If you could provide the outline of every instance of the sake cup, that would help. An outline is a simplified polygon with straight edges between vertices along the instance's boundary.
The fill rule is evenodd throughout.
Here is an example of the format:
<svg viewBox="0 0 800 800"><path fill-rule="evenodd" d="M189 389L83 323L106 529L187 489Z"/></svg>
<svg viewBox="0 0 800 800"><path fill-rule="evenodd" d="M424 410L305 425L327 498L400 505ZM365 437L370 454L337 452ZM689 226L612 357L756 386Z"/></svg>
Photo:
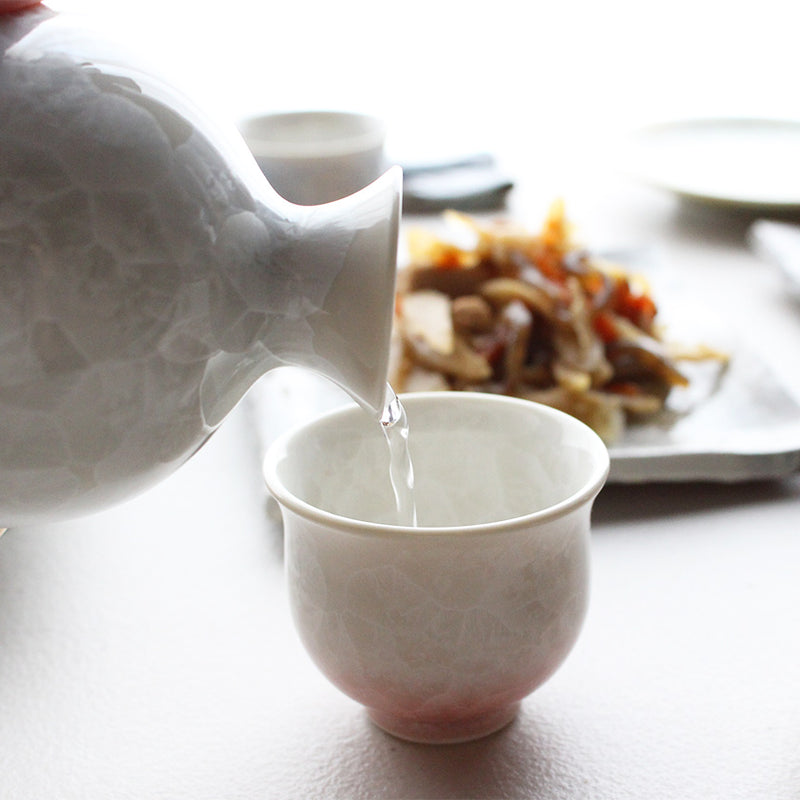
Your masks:
<svg viewBox="0 0 800 800"><path fill-rule="evenodd" d="M330 412L281 436L269 449L264 464L265 482L281 508L284 526L286 567L291 610L301 640L316 665L336 687L365 706L371 719L388 733L416 742L451 743L477 739L500 729L514 719L521 701L551 676L569 654L582 628L589 596L589 544L591 507L607 476L610 462L604 443L589 427L564 413L524 400L478 393L436 392L401 396L407 415L417 526L401 523L390 476L390 448L378 421L356 406Z"/></svg>
<svg viewBox="0 0 800 800"><path fill-rule="evenodd" d="M381 175L386 166L384 157L385 125L379 118L360 113L340 111L297 111L257 115L240 120L239 129L252 154L273 188L285 199L300 205L315 205L333 201L357 192Z"/></svg>

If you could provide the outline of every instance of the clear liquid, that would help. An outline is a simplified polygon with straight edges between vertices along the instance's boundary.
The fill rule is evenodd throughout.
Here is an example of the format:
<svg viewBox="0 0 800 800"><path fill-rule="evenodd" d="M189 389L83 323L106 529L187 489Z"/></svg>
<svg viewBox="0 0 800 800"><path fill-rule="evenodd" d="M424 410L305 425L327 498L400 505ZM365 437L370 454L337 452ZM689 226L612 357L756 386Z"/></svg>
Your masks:
<svg viewBox="0 0 800 800"><path fill-rule="evenodd" d="M390 479L396 503L399 524L417 527L417 513L414 492L414 474L408 445L409 427L405 410L391 387L387 385L387 400L380 420L381 426L389 448L390 460Z"/></svg>

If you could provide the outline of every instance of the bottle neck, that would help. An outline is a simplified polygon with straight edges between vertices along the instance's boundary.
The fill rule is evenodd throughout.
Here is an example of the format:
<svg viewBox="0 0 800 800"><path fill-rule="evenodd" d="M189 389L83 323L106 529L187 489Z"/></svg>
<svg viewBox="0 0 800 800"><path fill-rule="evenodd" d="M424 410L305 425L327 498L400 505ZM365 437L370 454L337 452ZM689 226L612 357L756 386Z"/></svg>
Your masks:
<svg viewBox="0 0 800 800"><path fill-rule="evenodd" d="M369 412L379 417L384 408L394 301L400 205L400 170L390 172L356 195L323 206L296 206L282 201L257 213L242 212L227 220L217 248L222 274L211 315L213 336L222 350L208 362L203 389L204 412L211 425L221 420L258 377L276 366L289 365L308 369L334 382Z"/></svg>
<svg viewBox="0 0 800 800"><path fill-rule="evenodd" d="M379 416L384 406L394 302L400 207L401 170L392 170L361 192L333 203L311 207L292 206L297 216L280 254L267 268L272 286L267 348L284 363L307 368L335 382L364 407Z"/></svg>

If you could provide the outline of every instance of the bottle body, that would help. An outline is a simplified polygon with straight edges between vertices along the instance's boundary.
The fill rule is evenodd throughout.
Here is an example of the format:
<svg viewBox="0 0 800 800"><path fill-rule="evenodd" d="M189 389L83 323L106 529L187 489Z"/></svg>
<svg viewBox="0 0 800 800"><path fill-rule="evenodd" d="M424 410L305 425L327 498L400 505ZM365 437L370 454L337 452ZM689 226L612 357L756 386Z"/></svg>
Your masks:
<svg viewBox="0 0 800 800"><path fill-rule="evenodd" d="M70 22L39 8L0 20L0 290L0 521L5 526L78 515L118 502L161 479L197 450L259 376L280 363L307 366L338 382L368 409L379 404L385 382L399 210L399 179L389 175L357 195L327 206L301 208L285 202L271 189L235 131L218 126L160 80L120 61L119 51L88 35L76 36ZM347 305L361 310L360 327L347 312Z"/></svg>

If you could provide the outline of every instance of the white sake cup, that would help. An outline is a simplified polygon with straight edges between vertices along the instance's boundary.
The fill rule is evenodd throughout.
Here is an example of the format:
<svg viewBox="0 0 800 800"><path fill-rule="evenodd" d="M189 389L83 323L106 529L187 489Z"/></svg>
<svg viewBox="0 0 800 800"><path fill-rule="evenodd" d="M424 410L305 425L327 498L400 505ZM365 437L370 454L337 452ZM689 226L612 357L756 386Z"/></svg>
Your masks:
<svg viewBox="0 0 800 800"><path fill-rule="evenodd" d="M369 115L339 111L300 111L266 114L245 118L239 122L239 130L261 169L277 193L291 202L302 205L314 205L333 201L357 192L381 175L385 168L384 149L386 130L382 120Z"/></svg>
<svg viewBox="0 0 800 800"><path fill-rule="evenodd" d="M590 511L609 471L609 454L599 437L585 425L564 413L524 400L485 394L443 392L402 396L409 421L419 527L398 525L389 474L388 447L378 422L358 407L334 411L280 437L270 449L263 465L267 486L281 507L284 523L286 568L292 614L301 639L315 663L335 686L367 707L371 719L389 733L413 741L439 743L466 741L494 732L515 718L520 701L555 672L577 640L588 603Z"/></svg>

